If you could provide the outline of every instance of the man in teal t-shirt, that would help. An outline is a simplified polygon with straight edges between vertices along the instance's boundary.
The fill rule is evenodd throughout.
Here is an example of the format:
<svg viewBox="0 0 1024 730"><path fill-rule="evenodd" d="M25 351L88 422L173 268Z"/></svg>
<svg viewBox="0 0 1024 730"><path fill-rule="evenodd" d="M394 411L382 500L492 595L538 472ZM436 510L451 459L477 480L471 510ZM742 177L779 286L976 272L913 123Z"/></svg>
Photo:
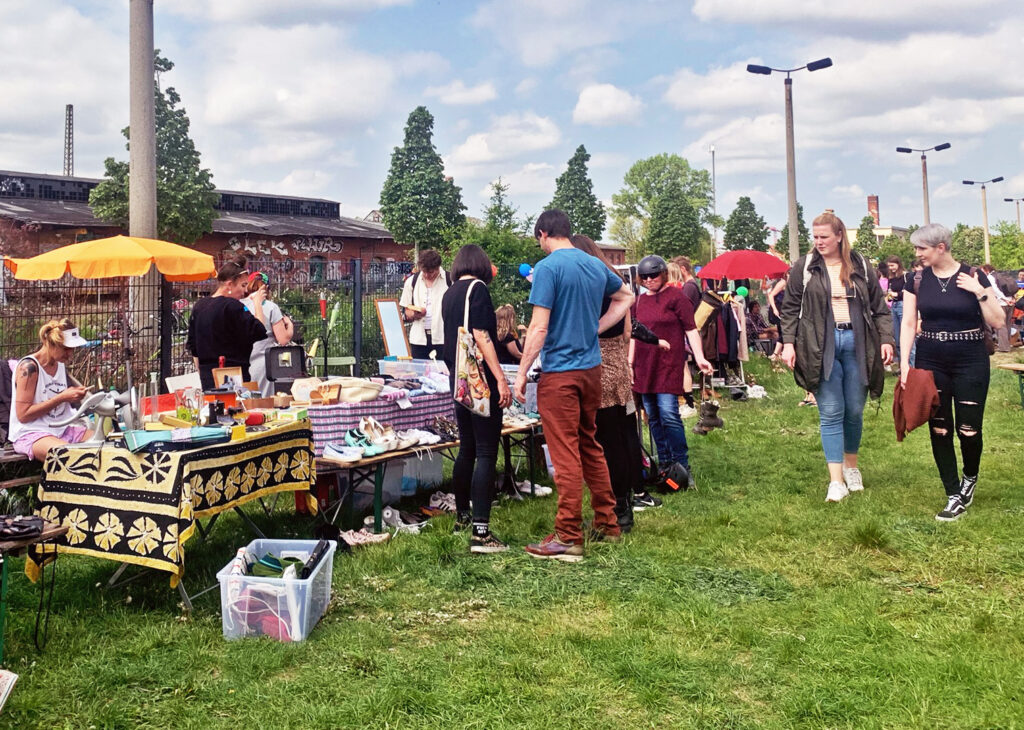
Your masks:
<svg viewBox="0 0 1024 730"><path fill-rule="evenodd" d="M615 500L602 447L596 442L596 414L601 402L601 357L597 334L623 318L635 298L629 288L599 260L575 248L570 243L571 227L567 214L559 210L547 210L538 218L534 233L547 257L535 266L530 302L534 307L514 390L517 400L525 401L526 374L539 353L543 372L538 386L538 406L555 474L558 502L554 533L539 543L526 546L526 551L533 557L575 562L583 557L582 510L582 482L587 482L595 515L593 527L607 538L617 539L620 532L614 512ZM604 317L600 315L602 303L607 296L612 301Z"/></svg>

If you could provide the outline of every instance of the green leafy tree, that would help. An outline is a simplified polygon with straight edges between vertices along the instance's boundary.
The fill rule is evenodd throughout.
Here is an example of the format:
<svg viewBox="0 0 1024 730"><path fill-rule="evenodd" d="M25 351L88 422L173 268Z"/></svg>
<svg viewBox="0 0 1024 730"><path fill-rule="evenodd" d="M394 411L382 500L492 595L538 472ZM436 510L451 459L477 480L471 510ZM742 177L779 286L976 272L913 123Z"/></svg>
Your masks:
<svg viewBox="0 0 1024 730"><path fill-rule="evenodd" d="M801 255L805 254L810 250L811 242L810 234L804 218L804 214L802 204L797 203L798 221L798 235L799 251ZM780 233L780 239L787 252L789 243L789 225L787 221Z"/></svg>
<svg viewBox="0 0 1024 730"><path fill-rule="evenodd" d="M216 216L215 206L218 200L210 171L200 166L200 155L189 135L190 123L184 108L179 107L180 97L172 86L162 92L155 80L154 87L155 107L157 219L157 237L183 244L190 244L212 229L212 222ZM129 163L110 158L105 159L105 179L90 193L90 205L98 218L126 228L129 222ZM174 64L157 53L154 60L154 69L157 74L172 70ZM123 132L130 148L130 128L125 128Z"/></svg>
<svg viewBox="0 0 1024 730"><path fill-rule="evenodd" d="M614 217L609 232L610 238L616 243L625 247L626 251L626 261L637 262L646 254L644 239L644 224L640 219L630 216Z"/></svg>
<svg viewBox="0 0 1024 730"><path fill-rule="evenodd" d="M981 266L984 262L984 235L982 227L978 226L971 227L959 222L952 232L952 254L956 260L974 266Z"/></svg>
<svg viewBox="0 0 1024 730"><path fill-rule="evenodd" d="M588 175L587 164L590 158L584 146L580 145L568 162L568 169L557 178L555 194L547 208L559 208L567 214L571 222L573 232L585 235L596 241L600 240L605 226L605 208L593 193L593 184Z"/></svg>
<svg viewBox="0 0 1024 730"><path fill-rule="evenodd" d="M1001 221L997 223L995 232L990 241L992 263L995 268L1001 270L1013 270L1014 274L1024 266L1024 235L1015 223L1007 221Z"/></svg>
<svg viewBox="0 0 1024 730"><path fill-rule="evenodd" d="M753 203L749 197L742 196L726 222L723 242L726 248L730 250L751 249L761 251L767 251L767 245L766 241L768 234L765 221L757 212Z"/></svg>
<svg viewBox="0 0 1024 730"><path fill-rule="evenodd" d="M672 182L678 184L691 205L698 213L701 223L711 225L712 188L710 175L707 170L693 169L685 158L675 154L662 154L636 161L625 174L623 188L612 197L613 206L612 213L614 217L633 217L649 223L658 199Z"/></svg>
<svg viewBox="0 0 1024 730"><path fill-rule="evenodd" d="M873 216L867 215L861 219L854 242L854 248L863 255L870 259L877 259L879 255L879 249L880 245L874 232L875 225Z"/></svg>
<svg viewBox="0 0 1024 730"><path fill-rule="evenodd" d="M691 205L678 181L672 179L666 187L655 204L645 245L647 251L669 259L679 255L694 256L699 252L701 227L697 213Z"/></svg>
<svg viewBox="0 0 1024 730"><path fill-rule="evenodd" d="M422 245L445 248L453 233L461 228L465 221L461 190L450 178L444 175L443 163L432 142L434 118L425 107L419 106L410 113L405 129L403 145L393 150L389 172L381 191L380 208L384 223L397 241L416 244L417 249Z"/></svg>
<svg viewBox="0 0 1024 730"><path fill-rule="evenodd" d="M502 181L501 176L490 185L492 194L488 204L484 209L484 220L486 226L495 230L513 230L517 227L516 222L517 209L508 202L507 195L510 186Z"/></svg>
<svg viewBox="0 0 1024 730"><path fill-rule="evenodd" d="M908 237L890 235L885 238L877 248L876 258L878 266L881 267L887 258L891 256L895 256L899 257L905 269L910 270L915 257L913 247Z"/></svg>

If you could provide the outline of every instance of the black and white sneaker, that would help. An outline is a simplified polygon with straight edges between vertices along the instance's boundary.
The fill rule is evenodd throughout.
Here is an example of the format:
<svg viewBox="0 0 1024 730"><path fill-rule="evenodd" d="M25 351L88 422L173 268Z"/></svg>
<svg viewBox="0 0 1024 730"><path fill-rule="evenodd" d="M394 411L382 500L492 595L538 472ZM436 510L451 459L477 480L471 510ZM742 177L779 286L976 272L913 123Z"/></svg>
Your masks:
<svg viewBox="0 0 1024 730"><path fill-rule="evenodd" d="M655 497L647 492L635 492L632 504L634 512L644 511L646 509L659 507L663 504L662 500Z"/></svg>
<svg viewBox="0 0 1024 730"><path fill-rule="evenodd" d="M945 508L936 514L935 520L950 522L957 520L966 513L967 507L963 502L959 494L949 496L947 504Z"/></svg>
<svg viewBox="0 0 1024 730"><path fill-rule="evenodd" d="M971 477L964 475L961 480L960 489L960 495L962 503L965 507L969 507L973 501L974 493L978 478L978 475Z"/></svg>
<svg viewBox="0 0 1024 730"><path fill-rule="evenodd" d="M497 538L490 532L482 536L473 535L470 539L470 552L476 554L489 554L507 551L509 546Z"/></svg>

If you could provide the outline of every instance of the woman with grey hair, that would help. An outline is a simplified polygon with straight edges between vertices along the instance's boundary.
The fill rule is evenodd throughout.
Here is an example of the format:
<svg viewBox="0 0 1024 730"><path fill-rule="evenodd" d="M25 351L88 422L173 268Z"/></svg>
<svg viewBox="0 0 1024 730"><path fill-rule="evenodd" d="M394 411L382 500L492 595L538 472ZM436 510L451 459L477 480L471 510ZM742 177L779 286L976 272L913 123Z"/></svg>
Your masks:
<svg viewBox="0 0 1024 730"><path fill-rule="evenodd" d="M982 271L956 261L951 255L951 232L941 224L927 224L910 235L915 251L925 268L909 277L904 292L904 307L901 338L901 387L905 387L910 367L910 350L913 345L917 315L921 315L921 332L917 334L916 368L932 371L939 394L939 410L929 422L932 450L947 497L947 505L935 515L938 521L954 521L961 517L972 502L977 481L982 450L982 425L990 375L985 323L996 328L1003 323L1003 314L989 279ZM953 440L954 426L961 446L964 473L959 474Z"/></svg>

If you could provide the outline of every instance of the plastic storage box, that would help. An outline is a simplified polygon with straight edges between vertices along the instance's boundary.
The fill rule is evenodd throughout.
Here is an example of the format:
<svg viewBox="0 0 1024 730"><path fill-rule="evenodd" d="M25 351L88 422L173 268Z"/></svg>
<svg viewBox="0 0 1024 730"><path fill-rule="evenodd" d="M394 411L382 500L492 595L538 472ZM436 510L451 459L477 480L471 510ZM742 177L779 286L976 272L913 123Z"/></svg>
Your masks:
<svg viewBox="0 0 1024 730"><path fill-rule="evenodd" d="M379 374L397 377L420 377L436 373L447 376L449 371L445 363L440 360L401 360L391 356L378 360Z"/></svg>
<svg viewBox="0 0 1024 730"><path fill-rule="evenodd" d="M221 594L222 621L223 635L227 640L248 636L268 636L283 641L303 641L324 614L330 600L333 569L333 559L337 544L329 540L327 551L307 579L290 579L231 574L231 562L217 573ZM279 558L290 557L308 558L317 544L317 540L282 540L258 539L248 545L247 550L258 559L269 553Z"/></svg>

